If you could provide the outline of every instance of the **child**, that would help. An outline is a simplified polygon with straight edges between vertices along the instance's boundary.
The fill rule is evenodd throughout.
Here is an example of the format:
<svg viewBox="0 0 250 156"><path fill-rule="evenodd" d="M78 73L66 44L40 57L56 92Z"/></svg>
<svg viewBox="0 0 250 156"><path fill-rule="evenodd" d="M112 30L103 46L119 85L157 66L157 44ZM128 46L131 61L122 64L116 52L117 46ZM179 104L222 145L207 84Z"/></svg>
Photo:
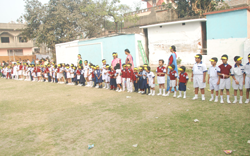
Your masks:
<svg viewBox="0 0 250 156"><path fill-rule="evenodd" d="M90 87L88 78L89 70L88 62L86 59L84 62L84 78L86 79L87 83L86 87L89 87L89 85Z"/></svg>
<svg viewBox="0 0 250 156"><path fill-rule="evenodd" d="M198 99L198 93L199 89L201 90L202 98L203 102L205 99L205 89L204 89L206 86L206 74L207 70L206 65L202 63L202 56L201 54L197 54L195 57L195 60L196 62L193 67L192 72L193 70L191 80L193 83L193 85L195 89L195 95L193 99L194 100Z"/></svg>
<svg viewBox="0 0 250 156"><path fill-rule="evenodd" d="M173 65L171 65L168 67L170 71L169 73L170 81L170 88L167 94L165 95L168 96L170 95L170 91L171 91L173 87L174 89L174 93L173 97L176 97L176 93L177 79L178 76L176 71L173 69L175 69L175 65L171 64Z"/></svg>
<svg viewBox="0 0 250 156"><path fill-rule="evenodd" d="M121 72L122 72L122 77L121 75L122 79L122 83L123 91L125 91L126 84L127 74L126 64L123 64L122 66L123 68Z"/></svg>
<svg viewBox="0 0 250 156"><path fill-rule="evenodd" d="M95 87L96 85L96 78L95 74L96 66L93 65L92 70L92 86L90 87Z"/></svg>
<svg viewBox="0 0 250 156"><path fill-rule="evenodd" d="M95 88L102 88L102 71L100 70L98 65L97 64L95 72L96 80L96 84L97 84Z"/></svg>
<svg viewBox="0 0 250 156"><path fill-rule="evenodd" d="M158 95L166 96L165 91L165 80L166 68L162 65L164 64L164 60L162 59L160 59L159 62L159 68L158 66L156 70L157 76L157 81L159 85L159 93L156 95L160 96ZM161 89L163 91L163 95L161 91Z"/></svg>
<svg viewBox="0 0 250 156"><path fill-rule="evenodd" d="M111 65L109 74L110 76L110 90L116 89L115 88L115 81L116 81L114 77L115 72L112 66Z"/></svg>
<svg viewBox="0 0 250 156"><path fill-rule="evenodd" d="M245 102L246 104L249 103L249 98L250 84L250 54L248 54L248 63L244 66L245 76L245 81L246 95L246 101Z"/></svg>
<svg viewBox="0 0 250 156"><path fill-rule="evenodd" d="M82 86L81 79L81 74L82 68L81 70L81 65L78 65L78 69L76 71L76 85L81 86Z"/></svg>
<svg viewBox="0 0 250 156"><path fill-rule="evenodd" d="M138 69L136 68L134 68L133 80L134 84L135 90L134 92L138 92L139 85L138 80Z"/></svg>
<svg viewBox="0 0 250 156"><path fill-rule="evenodd" d="M132 89L132 84L133 70L131 68L131 64L129 64L131 63L127 64L128 69L127 70L127 78L126 82L127 84L127 88L128 92L129 92L133 93L132 92L133 87Z"/></svg>
<svg viewBox="0 0 250 156"><path fill-rule="evenodd" d="M223 63L219 66L220 70L220 73L217 74L220 76L219 80L220 78L220 83L219 87L220 91L220 96L221 98L220 103L224 103L223 96L223 90L226 89L227 99L227 103L229 104L231 103L229 97L230 97L229 92L229 90L231 87L230 73L231 73L232 66L227 63L228 59L228 57L226 54L222 55L221 59Z"/></svg>
<svg viewBox="0 0 250 156"><path fill-rule="evenodd" d="M117 90L115 91L121 92L122 91L121 86L121 74L120 63L117 63L114 69L115 69L116 73L115 75L117 86Z"/></svg>
<svg viewBox="0 0 250 156"><path fill-rule="evenodd" d="M231 71L231 75L233 79L232 88L233 86L234 92L234 100L233 102L234 104L237 103L237 91L239 88L240 94L240 98L239 103L242 104L243 90L243 85L245 84L245 80L244 67L241 63L243 58L239 56L235 56L234 59L234 60L236 63L232 69Z"/></svg>
<svg viewBox="0 0 250 156"><path fill-rule="evenodd" d="M211 63L212 66L209 68L208 73L208 84L210 85L211 95L211 99L208 101L213 101L214 99L214 89L216 93L215 101L213 102L218 102L218 93L220 81L218 74L220 72L220 68L216 65L218 60L216 57L212 57L214 58L210 59Z"/></svg>
<svg viewBox="0 0 250 156"><path fill-rule="evenodd" d="M22 63L19 63L18 79L21 80L22 80L23 76L22 78L23 72L23 67Z"/></svg>
<svg viewBox="0 0 250 156"><path fill-rule="evenodd" d="M140 91L137 93L143 93L143 89L142 85L143 79L142 72L143 74L143 67L139 67L139 71L138 76L139 80L138 81Z"/></svg>
<svg viewBox="0 0 250 156"><path fill-rule="evenodd" d="M58 64L57 68L58 66L57 70L57 74L58 84L62 84L64 82L60 81L62 80L62 75L63 77L62 73L61 64Z"/></svg>
<svg viewBox="0 0 250 156"><path fill-rule="evenodd" d="M105 89L109 89L110 87L110 70L111 70L109 65L107 63L106 68L106 73L105 80L107 84L107 88Z"/></svg>
<svg viewBox="0 0 250 156"><path fill-rule="evenodd" d="M155 94L155 77L154 73L150 71L151 69L152 68L148 67L147 66L146 71L148 74L147 75L147 79L149 86L151 89L149 94L147 95L151 95L154 96Z"/></svg>
<svg viewBox="0 0 250 156"><path fill-rule="evenodd" d="M188 74L185 72L186 68L185 66L180 66L182 67L178 68L180 72L179 77L179 86L178 84L179 88L179 96L176 98L181 98L182 96L182 90L184 93L183 98L186 98L186 86L188 82L189 78L188 79Z"/></svg>
<svg viewBox="0 0 250 156"><path fill-rule="evenodd" d="M102 63L103 63L101 71L102 73L102 80L104 83L104 88L103 86L104 90L107 86L107 84L105 80L106 78L106 60L104 59L103 58Z"/></svg>
<svg viewBox="0 0 250 156"><path fill-rule="evenodd" d="M38 82L42 82L41 73L41 68L39 67L37 67L37 74Z"/></svg>
<svg viewBox="0 0 250 156"><path fill-rule="evenodd" d="M143 91L142 94L146 94L147 93L147 89L148 89L148 93L150 93L150 88L147 82L147 74L148 74L146 70L148 66L149 65L145 64L144 65L142 73L142 87Z"/></svg>
<svg viewBox="0 0 250 156"><path fill-rule="evenodd" d="M70 69L68 64L67 63L65 70L68 84L66 85L72 85L71 78L72 70Z"/></svg>

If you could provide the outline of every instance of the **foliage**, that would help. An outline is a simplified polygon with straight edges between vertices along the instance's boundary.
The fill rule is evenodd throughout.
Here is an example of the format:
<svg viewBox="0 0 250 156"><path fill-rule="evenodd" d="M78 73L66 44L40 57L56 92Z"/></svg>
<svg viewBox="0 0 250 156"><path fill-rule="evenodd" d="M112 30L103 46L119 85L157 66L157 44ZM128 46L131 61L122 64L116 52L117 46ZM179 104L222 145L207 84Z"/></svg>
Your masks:
<svg viewBox="0 0 250 156"><path fill-rule="evenodd" d="M19 22L25 22L27 26L21 34L29 39L33 39L37 45L44 44L54 52L55 48L55 44L75 40L81 38L90 38L95 37L99 33L106 29L115 28L116 32L119 27L119 23L123 22L125 18L123 14L131 10L127 5L120 4L120 0L51 0L46 4L43 5L39 0L25 0L25 14L18 19ZM133 21L134 17L126 17L126 19ZM114 21L114 26L110 23Z"/></svg>
<svg viewBox="0 0 250 156"><path fill-rule="evenodd" d="M196 15L202 16L204 13L209 12L215 10L216 2L213 0L179 0L177 4L178 4L178 6L176 10L179 18L194 16L198 16Z"/></svg>

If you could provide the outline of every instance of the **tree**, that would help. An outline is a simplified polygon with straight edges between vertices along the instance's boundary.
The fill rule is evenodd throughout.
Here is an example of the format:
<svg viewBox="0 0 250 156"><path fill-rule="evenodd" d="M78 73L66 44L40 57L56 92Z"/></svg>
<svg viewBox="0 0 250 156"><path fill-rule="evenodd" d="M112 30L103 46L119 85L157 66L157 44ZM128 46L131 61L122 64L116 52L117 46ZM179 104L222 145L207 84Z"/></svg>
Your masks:
<svg viewBox="0 0 250 156"><path fill-rule="evenodd" d="M80 38L90 38L95 37L98 33L102 32L102 29L105 28L105 21L113 21L115 24L116 33L118 28L118 22L123 22L124 18L123 14L129 11L129 6L122 4L120 4L120 0L50 0L48 4L43 5L37 0L25 0L25 7L26 13L17 21L21 22L26 21L27 27L23 30L22 35L29 39L33 39L37 45L44 44L54 52L55 50L55 44L71 41Z"/></svg>
<svg viewBox="0 0 250 156"><path fill-rule="evenodd" d="M176 10L179 18L194 16L198 16L196 15L202 16L204 13L209 12L215 10L216 2L213 0L178 0L177 2L178 6Z"/></svg>

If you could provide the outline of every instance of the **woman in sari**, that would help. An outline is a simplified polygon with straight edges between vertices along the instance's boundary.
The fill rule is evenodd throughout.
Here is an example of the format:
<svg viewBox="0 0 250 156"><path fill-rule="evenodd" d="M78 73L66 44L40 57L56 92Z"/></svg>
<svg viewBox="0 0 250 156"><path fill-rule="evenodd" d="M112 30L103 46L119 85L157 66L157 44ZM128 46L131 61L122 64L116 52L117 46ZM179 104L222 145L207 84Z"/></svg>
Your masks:
<svg viewBox="0 0 250 156"><path fill-rule="evenodd" d="M122 60L118 58L118 54L115 52L113 52L112 57L113 55L113 59L111 63L112 68L114 68L118 62L120 65L120 69L122 69L121 64L122 66L121 61Z"/></svg>
<svg viewBox="0 0 250 156"><path fill-rule="evenodd" d="M131 55L129 50L127 49L125 49L125 53L127 56L126 61L125 59L125 64L131 63L132 66L131 67L132 70L134 70L134 66L133 59L132 55Z"/></svg>
<svg viewBox="0 0 250 156"><path fill-rule="evenodd" d="M81 65L79 66L83 66L83 62L81 56L81 54L78 54L78 61L77 62L78 66Z"/></svg>
<svg viewBox="0 0 250 156"><path fill-rule="evenodd" d="M173 64L174 66L175 64L175 69L174 69L177 73L178 76L178 73L177 61L176 57L177 59L176 48L173 44L170 48L171 55L170 56L168 60L168 66L166 67L168 76L167 77L167 91L169 91L170 87L170 80L168 67ZM172 90L173 92L173 89Z"/></svg>

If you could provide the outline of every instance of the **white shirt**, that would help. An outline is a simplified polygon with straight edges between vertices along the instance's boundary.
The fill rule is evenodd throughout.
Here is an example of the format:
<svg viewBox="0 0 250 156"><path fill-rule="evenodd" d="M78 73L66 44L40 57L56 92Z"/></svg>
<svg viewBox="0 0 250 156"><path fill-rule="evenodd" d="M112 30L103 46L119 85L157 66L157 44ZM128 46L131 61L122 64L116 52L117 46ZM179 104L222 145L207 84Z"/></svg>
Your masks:
<svg viewBox="0 0 250 156"><path fill-rule="evenodd" d="M210 67L208 71L208 75L209 73L210 77L218 77L218 73L220 72L220 68L216 65L214 68L214 66L210 66Z"/></svg>
<svg viewBox="0 0 250 156"><path fill-rule="evenodd" d="M153 72L149 72L148 74L147 72L148 81L149 79L149 84L153 84L153 80L155 77L154 73Z"/></svg>
<svg viewBox="0 0 250 156"><path fill-rule="evenodd" d="M202 61L199 63L195 63L192 69L193 70L193 74L196 75L203 75L204 72L207 72L207 68L205 64L202 63Z"/></svg>
<svg viewBox="0 0 250 156"><path fill-rule="evenodd" d="M236 76L240 77L243 76L244 72L244 67L241 63L239 67L235 64L233 67L232 69L231 67L231 76L235 76L238 77Z"/></svg>
<svg viewBox="0 0 250 156"><path fill-rule="evenodd" d="M244 67L244 71L246 74L246 75L250 76L250 63L248 62Z"/></svg>

